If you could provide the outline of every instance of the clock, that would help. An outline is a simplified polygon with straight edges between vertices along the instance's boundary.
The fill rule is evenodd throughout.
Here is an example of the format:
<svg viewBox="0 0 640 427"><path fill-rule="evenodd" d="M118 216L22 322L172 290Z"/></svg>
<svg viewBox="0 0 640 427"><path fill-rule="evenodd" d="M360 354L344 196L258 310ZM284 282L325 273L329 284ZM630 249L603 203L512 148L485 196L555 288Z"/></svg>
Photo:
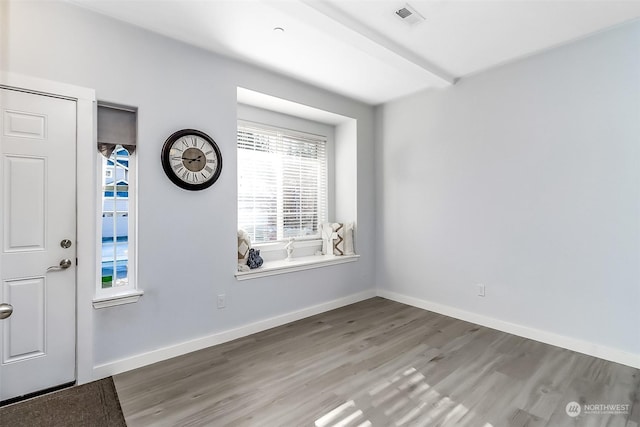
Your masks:
<svg viewBox="0 0 640 427"><path fill-rule="evenodd" d="M170 180L178 186L184 189L193 191L208 188L219 178L222 167L222 158L220 150L214 140L203 132L192 129L183 129L172 134L165 142L162 149L161 158L163 169Z"/></svg>

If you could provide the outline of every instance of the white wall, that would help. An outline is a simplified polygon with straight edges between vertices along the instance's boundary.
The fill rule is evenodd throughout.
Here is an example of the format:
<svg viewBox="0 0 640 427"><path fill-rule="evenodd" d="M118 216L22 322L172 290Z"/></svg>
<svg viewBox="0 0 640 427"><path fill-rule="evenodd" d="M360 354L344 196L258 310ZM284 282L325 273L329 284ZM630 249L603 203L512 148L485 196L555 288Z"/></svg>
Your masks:
<svg viewBox="0 0 640 427"><path fill-rule="evenodd" d="M639 355L640 343L640 23L636 22L527 59L466 78L446 90L426 91L377 108L378 139L376 144L378 257L376 277L380 289L464 311ZM476 297L476 283L486 284L486 298Z"/></svg>
<svg viewBox="0 0 640 427"><path fill-rule="evenodd" d="M357 146L351 142L357 139L358 129L357 123L353 120L350 120L336 126L335 167L336 171L335 190L335 197L337 202L335 211L336 215L334 221L342 223L357 221L358 215L357 204L348 202L357 200L358 181L357 178L358 173L357 166Z"/></svg>
<svg viewBox="0 0 640 427"><path fill-rule="evenodd" d="M127 25L67 4L44 2L4 3L1 63L6 70L95 89L99 100L138 107L139 137L138 159L139 193L139 286L146 293L137 303L93 311L94 364L99 365L202 337L367 290L373 281L374 190L373 185L373 109L368 106L254 67L233 61ZM233 277L236 267L236 86L243 87L358 119L358 206L364 206L358 219L361 258L358 262L241 282ZM214 186L201 192L188 192L172 184L161 169L160 156L161 145L172 132L183 128L198 128L213 137L223 153L223 168L221 176ZM216 294L227 294L227 309L216 310ZM80 263L93 261L79 252ZM78 283L82 287L92 287L95 283ZM79 301L84 306L91 301Z"/></svg>

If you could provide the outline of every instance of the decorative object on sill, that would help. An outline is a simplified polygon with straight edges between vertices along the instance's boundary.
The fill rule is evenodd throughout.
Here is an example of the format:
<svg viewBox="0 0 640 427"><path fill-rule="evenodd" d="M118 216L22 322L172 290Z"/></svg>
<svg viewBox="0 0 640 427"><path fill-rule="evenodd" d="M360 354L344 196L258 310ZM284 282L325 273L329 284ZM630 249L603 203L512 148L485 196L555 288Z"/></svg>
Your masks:
<svg viewBox="0 0 640 427"><path fill-rule="evenodd" d="M250 269L254 269L259 267L263 265L263 260L260 256L260 250L257 250L253 248L252 247L249 251L247 263Z"/></svg>
<svg viewBox="0 0 640 427"><path fill-rule="evenodd" d="M246 265L251 247L251 242L249 234L245 230L239 229L237 233L238 247L237 251L238 267L238 271L248 271L249 267Z"/></svg>
<svg viewBox="0 0 640 427"><path fill-rule="evenodd" d="M333 240L337 239L337 235L336 230L342 225L338 223L325 223L320 226L322 231L321 230L322 244L322 254L325 255L329 254L333 254Z"/></svg>
<svg viewBox="0 0 640 427"><path fill-rule="evenodd" d="M293 237L290 237L288 242L285 246L286 252L287 250L287 256L286 260L288 261L292 261L293 260L292 255L295 248L294 246L295 240Z"/></svg>
<svg viewBox="0 0 640 427"><path fill-rule="evenodd" d="M344 255L355 255L354 246L354 222L344 223L344 250L343 248Z"/></svg>
<svg viewBox="0 0 640 427"><path fill-rule="evenodd" d="M333 241L333 254L339 256L344 255L344 231L345 229L344 224L336 224L339 226L335 230L335 234L336 236Z"/></svg>
<svg viewBox="0 0 640 427"><path fill-rule="evenodd" d="M319 225L321 232L321 236L323 241L321 255L331 254L340 256L343 255L354 255L353 232L354 234L354 222L348 223L326 223Z"/></svg>
<svg viewBox="0 0 640 427"><path fill-rule="evenodd" d="M249 234L245 230L239 229L237 233L238 245L238 252L237 256L238 260L238 263L246 264L251 246L251 240Z"/></svg>

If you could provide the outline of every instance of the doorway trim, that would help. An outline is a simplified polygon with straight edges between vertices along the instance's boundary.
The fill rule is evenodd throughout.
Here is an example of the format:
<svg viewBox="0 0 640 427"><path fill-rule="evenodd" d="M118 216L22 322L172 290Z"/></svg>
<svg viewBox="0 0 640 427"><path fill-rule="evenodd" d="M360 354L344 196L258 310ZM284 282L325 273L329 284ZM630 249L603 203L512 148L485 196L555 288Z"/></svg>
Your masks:
<svg viewBox="0 0 640 427"><path fill-rule="evenodd" d="M95 287L96 269L95 261L97 254L96 244L95 203L96 174L95 137L96 127L95 90L77 86L4 71L0 71L0 87L49 96L60 97L75 100L77 105L76 152L76 174L77 246L76 295L76 383L80 385L94 380L93 357L93 310L92 301Z"/></svg>

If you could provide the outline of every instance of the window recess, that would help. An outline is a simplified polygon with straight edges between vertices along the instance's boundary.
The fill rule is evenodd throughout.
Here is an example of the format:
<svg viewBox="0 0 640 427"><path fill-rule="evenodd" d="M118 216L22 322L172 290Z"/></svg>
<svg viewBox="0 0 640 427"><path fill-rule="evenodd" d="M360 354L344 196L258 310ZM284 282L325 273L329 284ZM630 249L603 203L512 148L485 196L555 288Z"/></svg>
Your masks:
<svg viewBox="0 0 640 427"><path fill-rule="evenodd" d="M98 227L99 258L99 280L97 280L94 307L100 308L137 301L142 292L137 290L136 275L136 180L136 137L137 109L98 103L98 131L97 146L99 154L99 203L98 212L100 212Z"/></svg>

